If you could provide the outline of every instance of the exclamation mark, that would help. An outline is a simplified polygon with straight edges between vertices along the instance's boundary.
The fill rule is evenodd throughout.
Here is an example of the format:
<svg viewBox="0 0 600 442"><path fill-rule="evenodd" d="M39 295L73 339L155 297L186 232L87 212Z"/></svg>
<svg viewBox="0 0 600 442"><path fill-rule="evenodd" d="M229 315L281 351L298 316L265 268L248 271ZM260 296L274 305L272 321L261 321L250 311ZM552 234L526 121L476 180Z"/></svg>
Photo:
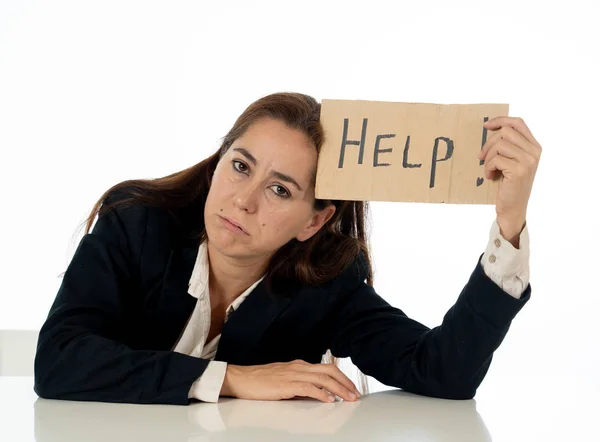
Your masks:
<svg viewBox="0 0 600 442"><path fill-rule="evenodd" d="M482 138L481 147L482 149L487 140L487 128L483 127ZM476 184L477 188L483 184L484 180L483 178L479 177L477 177ZM488 117L484 117L483 121L484 123L488 121ZM480 162L480 166L484 164L485 160L479 160Z"/></svg>

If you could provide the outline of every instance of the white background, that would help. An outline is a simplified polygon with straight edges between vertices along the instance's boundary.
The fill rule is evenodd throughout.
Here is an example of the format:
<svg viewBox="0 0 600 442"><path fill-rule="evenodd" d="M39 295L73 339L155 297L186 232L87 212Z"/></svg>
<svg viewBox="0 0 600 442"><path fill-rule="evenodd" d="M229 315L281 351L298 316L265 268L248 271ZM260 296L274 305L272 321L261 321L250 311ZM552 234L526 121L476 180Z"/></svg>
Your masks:
<svg viewBox="0 0 600 442"><path fill-rule="evenodd" d="M0 232L1 256L0 329L40 329L81 235L80 225L104 190L125 179L162 177L208 157L244 108L262 95L280 91L297 91L324 98L450 103L509 102L511 115L523 117L544 149L530 201L527 221L531 238L531 301L517 316L489 371L488 377L532 374L597 377L600 370L600 350L598 326L600 251L597 173L600 143L597 133L599 90L598 7L593 0L563 3L511 1L494 2L396 1L206 2L108 1L0 1ZM438 325L468 279L484 249L495 213L494 206L396 203L373 203L372 241L376 290L394 305L429 326Z"/></svg>

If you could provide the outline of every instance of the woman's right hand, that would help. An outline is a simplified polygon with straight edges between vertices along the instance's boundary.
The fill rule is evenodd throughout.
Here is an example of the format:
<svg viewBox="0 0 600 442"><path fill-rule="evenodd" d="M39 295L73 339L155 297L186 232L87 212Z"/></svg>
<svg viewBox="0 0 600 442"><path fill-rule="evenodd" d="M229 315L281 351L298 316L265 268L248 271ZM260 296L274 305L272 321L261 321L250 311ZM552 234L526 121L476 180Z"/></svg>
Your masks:
<svg viewBox="0 0 600 442"><path fill-rule="evenodd" d="M289 399L297 396L314 398L324 402L332 402L336 399L332 394L336 395L348 401L358 400L359 394L355 384L333 364L311 364L301 359L289 362L247 366L234 365L228 364L220 395L244 399L263 400L274 400Z"/></svg>

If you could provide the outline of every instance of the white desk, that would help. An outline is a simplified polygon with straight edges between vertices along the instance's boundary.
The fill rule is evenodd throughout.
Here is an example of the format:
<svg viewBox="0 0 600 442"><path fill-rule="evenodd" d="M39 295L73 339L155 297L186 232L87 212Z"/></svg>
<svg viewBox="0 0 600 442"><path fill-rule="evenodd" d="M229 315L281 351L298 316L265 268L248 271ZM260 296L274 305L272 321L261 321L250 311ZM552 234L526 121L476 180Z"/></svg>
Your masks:
<svg viewBox="0 0 600 442"><path fill-rule="evenodd" d="M369 441L478 441L509 441L582 440L597 441L600 395L599 383L588 378L584 384L575 382L571 390L557 390L557 382L525 380L518 386L511 380L511 388L495 383L496 387L484 389L485 380L474 401L453 401L427 398L395 390L380 391L364 396L357 402L321 403L313 400L265 401L251 401L222 398L218 404L198 403L188 406L140 405L46 400L38 398L33 391L31 377L0 377L0 441L7 442L35 441L39 442L150 441L262 441Z"/></svg>

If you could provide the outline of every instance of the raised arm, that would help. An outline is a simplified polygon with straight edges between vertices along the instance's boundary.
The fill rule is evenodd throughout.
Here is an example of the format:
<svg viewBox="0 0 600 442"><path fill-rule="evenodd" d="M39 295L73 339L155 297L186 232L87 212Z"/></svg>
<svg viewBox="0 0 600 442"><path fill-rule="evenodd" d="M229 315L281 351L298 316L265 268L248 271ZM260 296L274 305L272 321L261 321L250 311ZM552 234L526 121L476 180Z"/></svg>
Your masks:
<svg viewBox="0 0 600 442"><path fill-rule="evenodd" d="M530 298L531 288L529 283L523 295L518 299L505 292L485 273L481 264L482 253L476 266L456 302L445 315L441 325L431 329L407 316L399 309L392 306L376 293L372 287L363 282L358 283L341 298L332 327L331 352L338 357L351 357L353 363L365 373L385 384L423 395L451 399L470 399L474 396L490 365L493 352L497 349L507 332L513 318Z"/></svg>

